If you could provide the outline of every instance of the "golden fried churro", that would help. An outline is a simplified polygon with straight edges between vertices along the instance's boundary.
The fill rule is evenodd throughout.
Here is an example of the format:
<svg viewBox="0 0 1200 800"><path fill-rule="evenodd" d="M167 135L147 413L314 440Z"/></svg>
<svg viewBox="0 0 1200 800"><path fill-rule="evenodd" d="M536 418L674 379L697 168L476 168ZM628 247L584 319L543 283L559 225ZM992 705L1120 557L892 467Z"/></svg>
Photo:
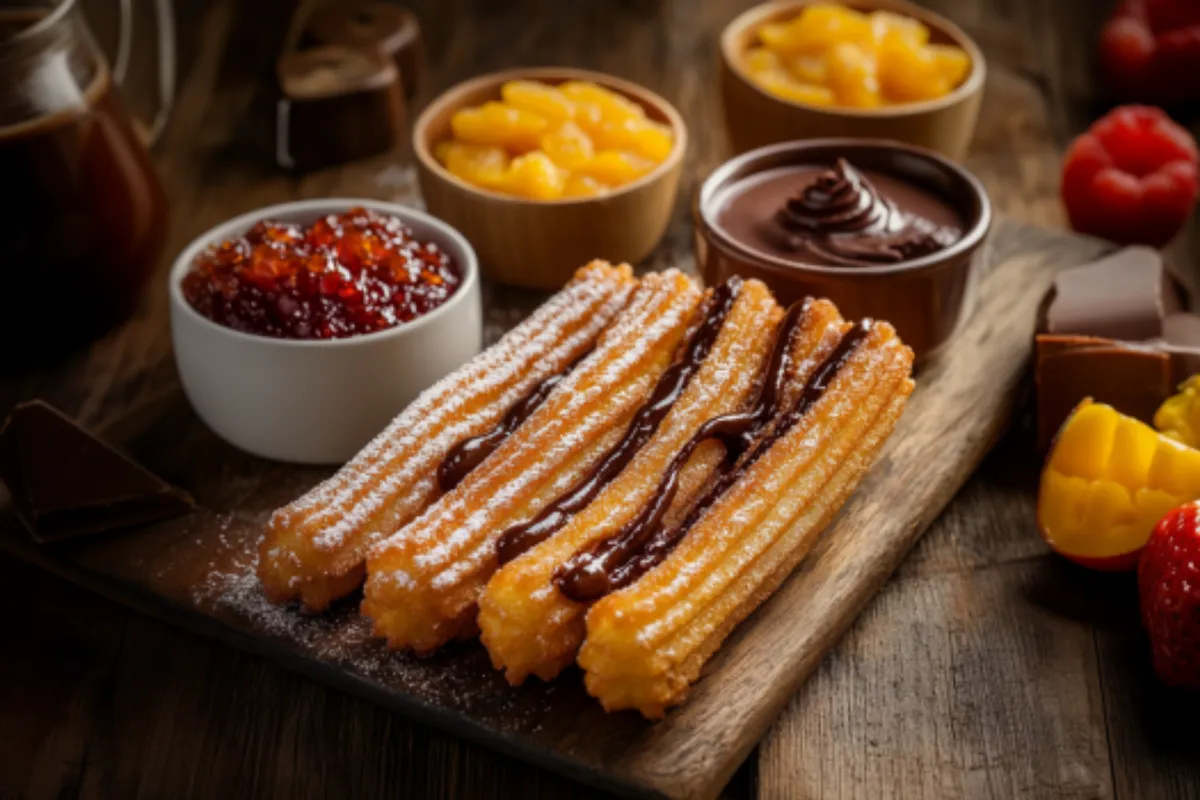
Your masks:
<svg viewBox="0 0 1200 800"><path fill-rule="evenodd" d="M511 409L582 356L627 303L636 283L629 267L594 262L578 271L572 282L491 347L422 394L395 421L335 475L272 516L261 544L259 574L268 596L277 603L300 599L307 610L323 610L331 601L354 590L363 580L365 556L370 546L395 532L427 507L440 493L437 469L458 442L493 431Z"/></svg>
<svg viewBox="0 0 1200 800"><path fill-rule="evenodd" d="M714 291L707 313L709 320L726 308L720 328L710 327L714 343L652 437L609 486L556 533L506 564L493 576L480 600L479 627L495 667L505 669L508 680L517 685L530 673L547 681L572 662L583 639L585 606L561 595L552 583L553 571L578 549L616 530L645 504L664 468L707 418L740 409L749 399L771 349L773 329L783 313L761 282L734 279ZM724 453L716 442L689 460L685 466L698 474L689 483L690 492L698 491ZM692 353L702 330L698 328L681 359ZM685 491L678 499L683 503L691 494Z"/></svg>
<svg viewBox="0 0 1200 800"><path fill-rule="evenodd" d="M370 553L362 612L374 620L376 633L386 637L391 647L428 652L455 638L475 632L476 599L497 565L496 540L508 527L534 518L565 492L574 488L624 435L631 422L671 362L688 328L702 293L689 278L674 270L644 277L622 314L600 337L593 352L581 361L533 414L494 453L455 488Z"/></svg>
<svg viewBox="0 0 1200 800"><path fill-rule="evenodd" d="M865 321L845 331L839 343L809 377L795 404L747 451L725 482L719 479L698 503L699 512L675 529L659 527L655 540L643 544L634 559L633 582L597 601L587 614L586 639L578 657L589 692L609 710L636 708L649 718L661 717L667 708L681 702L705 663L731 631L784 581L856 486L895 425L911 389L912 352L899 341L890 325Z"/></svg>

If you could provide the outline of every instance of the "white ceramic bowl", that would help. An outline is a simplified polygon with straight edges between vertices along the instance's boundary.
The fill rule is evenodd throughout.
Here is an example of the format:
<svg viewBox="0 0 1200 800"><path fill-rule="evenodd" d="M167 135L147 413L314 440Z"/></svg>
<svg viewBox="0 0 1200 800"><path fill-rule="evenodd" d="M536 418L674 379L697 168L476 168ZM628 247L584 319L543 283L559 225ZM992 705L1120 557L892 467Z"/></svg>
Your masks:
<svg viewBox="0 0 1200 800"><path fill-rule="evenodd" d="M344 463L426 388L476 354L481 347L482 321L478 263L473 249L463 236L441 220L406 206L372 200L339 198L301 201L265 207L231 219L198 237L178 256L170 272L169 285L172 335L177 365L185 392L200 417L223 439L253 454L281 461L314 464ZM359 205L400 218L421 239L435 242L452 256L464 275L461 285L445 303L424 316L385 331L335 340L289 340L253 335L226 328L200 315L184 298L180 283L199 253L210 244L236 236L264 219L306 223Z"/></svg>

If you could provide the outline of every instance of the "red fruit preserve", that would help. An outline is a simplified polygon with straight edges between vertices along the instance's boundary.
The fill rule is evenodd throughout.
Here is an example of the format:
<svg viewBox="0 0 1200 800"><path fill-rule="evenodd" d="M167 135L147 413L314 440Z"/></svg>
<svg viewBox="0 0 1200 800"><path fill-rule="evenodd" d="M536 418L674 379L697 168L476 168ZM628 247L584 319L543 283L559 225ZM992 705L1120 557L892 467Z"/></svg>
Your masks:
<svg viewBox="0 0 1200 800"><path fill-rule="evenodd" d="M181 284L185 298L199 313L217 323L236 330L276 338L301 339L341 338L381 331L422 316L445 302L459 287L463 276L451 257L434 243L418 241L399 218L359 207L337 215L328 215L309 225L263 220L241 236L211 246L198 257Z"/></svg>

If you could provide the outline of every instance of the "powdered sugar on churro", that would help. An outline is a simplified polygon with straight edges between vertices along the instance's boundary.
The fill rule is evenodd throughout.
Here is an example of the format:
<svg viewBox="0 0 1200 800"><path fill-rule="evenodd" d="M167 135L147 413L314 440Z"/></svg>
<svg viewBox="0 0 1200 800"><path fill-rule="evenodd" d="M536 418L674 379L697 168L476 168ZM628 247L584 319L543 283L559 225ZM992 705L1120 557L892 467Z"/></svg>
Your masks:
<svg viewBox="0 0 1200 800"><path fill-rule="evenodd" d="M424 550L413 561L413 566L427 573L442 567L448 571L434 579L435 587L452 584L462 572L470 571L489 550L479 538L484 529L505 518L535 487L557 471L567 457L611 424L611 419L587 417L585 409L604 399L623 406L635 404L649 387L627 382L638 366L669 332L677 330L691 314L696 296L665 289L675 276L663 276L663 281L647 279L631 301L629 309L602 336L595 350L556 390L526 424L538 434L521 440L514 438L491 457L455 491L438 501L397 536ZM497 473L513 476L489 497L481 497L481 490ZM515 465L526 462L531 450L539 453L533 467L514 475Z"/></svg>
<svg viewBox="0 0 1200 800"><path fill-rule="evenodd" d="M406 646L410 632L399 630L413 624L430 643L450 628L456 615L468 611L493 559L492 541L519 517L535 513L552 498L545 488L566 476L576 481L609 446L607 434L620 431L657 380L660 370L649 365L657 361L665 368L699 301L699 290L676 271L647 276L622 313L598 340L595 350L572 371L522 427L465 480L372 553L364 609L397 646ZM438 611L440 595L454 598ZM423 607L428 602L428 617L412 603Z"/></svg>
<svg viewBox="0 0 1200 800"><path fill-rule="evenodd" d="M457 441L483 432L497 423L509 407L545 378L562 370L584 351L625 305L633 286L628 267L613 268L599 262L581 270L575 280L485 352L422 394L396 420L338 473L274 515L268 527L267 559L287 567L283 572L310 572L319 577L329 558L344 557L343 571L360 561L370 543L389 534L436 496L435 471L439 462ZM305 554L317 563L305 564ZM288 584L297 582L294 573Z"/></svg>

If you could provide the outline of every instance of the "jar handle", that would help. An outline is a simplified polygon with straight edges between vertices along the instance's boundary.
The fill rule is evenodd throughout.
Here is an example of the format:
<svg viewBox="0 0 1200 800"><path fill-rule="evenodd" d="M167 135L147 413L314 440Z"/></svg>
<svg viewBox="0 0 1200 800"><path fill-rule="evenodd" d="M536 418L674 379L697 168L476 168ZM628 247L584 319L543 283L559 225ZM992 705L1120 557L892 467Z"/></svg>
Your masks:
<svg viewBox="0 0 1200 800"><path fill-rule="evenodd" d="M176 58L175 51L175 26L171 0L153 0L157 35L158 70L157 75L157 110L153 119L144 132L147 146L157 140L168 120L174 102ZM128 70L134 36L132 0L118 0L119 19L118 40L112 73L117 85L123 85Z"/></svg>

